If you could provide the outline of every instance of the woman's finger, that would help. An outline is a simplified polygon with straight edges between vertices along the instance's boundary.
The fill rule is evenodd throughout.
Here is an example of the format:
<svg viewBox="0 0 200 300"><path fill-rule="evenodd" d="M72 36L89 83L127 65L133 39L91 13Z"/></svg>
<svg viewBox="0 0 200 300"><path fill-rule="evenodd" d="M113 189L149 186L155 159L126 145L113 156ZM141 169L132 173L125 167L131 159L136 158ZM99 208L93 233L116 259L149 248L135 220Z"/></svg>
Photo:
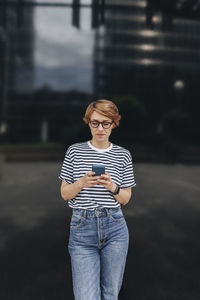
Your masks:
<svg viewBox="0 0 200 300"><path fill-rule="evenodd" d="M108 181L106 180L100 179L99 178L98 183L107 184L108 184Z"/></svg>
<svg viewBox="0 0 200 300"><path fill-rule="evenodd" d="M102 173L101 178L107 179L110 179L110 176L103 174Z"/></svg>
<svg viewBox="0 0 200 300"><path fill-rule="evenodd" d="M87 176L91 176L95 174L95 172L91 171L90 171L86 173Z"/></svg>

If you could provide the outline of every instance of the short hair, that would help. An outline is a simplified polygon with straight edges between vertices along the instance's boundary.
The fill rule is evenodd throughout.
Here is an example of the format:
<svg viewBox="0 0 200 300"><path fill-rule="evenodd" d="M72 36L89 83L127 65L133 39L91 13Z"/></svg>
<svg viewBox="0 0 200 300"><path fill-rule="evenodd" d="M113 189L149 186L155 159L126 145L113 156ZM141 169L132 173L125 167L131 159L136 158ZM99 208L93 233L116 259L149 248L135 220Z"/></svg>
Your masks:
<svg viewBox="0 0 200 300"><path fill-rule="evenodd" d="M86 110L85 115L83 119L86 124L89 124L90 119L93 112L95 111L111 119L114 123L116 127L119 126L119 122L121 118L121 115L120 115L117 107L112 101L104 99L100 99L89 104Z"/></svg>

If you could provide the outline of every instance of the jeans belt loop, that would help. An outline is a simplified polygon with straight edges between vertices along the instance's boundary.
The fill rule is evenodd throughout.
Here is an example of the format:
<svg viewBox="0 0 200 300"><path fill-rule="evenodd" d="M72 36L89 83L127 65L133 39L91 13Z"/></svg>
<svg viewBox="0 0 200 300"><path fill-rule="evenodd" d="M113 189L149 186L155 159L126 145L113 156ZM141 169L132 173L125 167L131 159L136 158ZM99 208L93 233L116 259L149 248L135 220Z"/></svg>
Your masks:
<svg viewBox="0 0 200 300"><path fill-rule="evenodd" d="M84 218L85 219L86 219L86 215L87 211L85 208L83 211L83 214L82 214Z"/></svg>
<svg viewBox="0 0 200 300"><path fill-rule="evenodd" d="M108 208L105 208L107 215L108 216L110 216L110 213Z"/></svg>

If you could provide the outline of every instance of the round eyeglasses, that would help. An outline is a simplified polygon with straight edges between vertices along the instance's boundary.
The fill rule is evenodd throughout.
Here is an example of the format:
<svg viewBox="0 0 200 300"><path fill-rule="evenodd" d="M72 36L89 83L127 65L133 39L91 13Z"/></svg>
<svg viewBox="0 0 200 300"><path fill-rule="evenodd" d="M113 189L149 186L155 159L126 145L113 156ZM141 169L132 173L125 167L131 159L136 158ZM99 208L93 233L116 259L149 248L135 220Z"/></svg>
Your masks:
<svg viewBox="0 0 200 300"><path fill-rule="evenodd" d="M101 124L104 129L109 129L113 122L111 122L105 121L101 122L94 120L92 121L90 121L91 126L94 128L98 128L100 124Z"/></svg>

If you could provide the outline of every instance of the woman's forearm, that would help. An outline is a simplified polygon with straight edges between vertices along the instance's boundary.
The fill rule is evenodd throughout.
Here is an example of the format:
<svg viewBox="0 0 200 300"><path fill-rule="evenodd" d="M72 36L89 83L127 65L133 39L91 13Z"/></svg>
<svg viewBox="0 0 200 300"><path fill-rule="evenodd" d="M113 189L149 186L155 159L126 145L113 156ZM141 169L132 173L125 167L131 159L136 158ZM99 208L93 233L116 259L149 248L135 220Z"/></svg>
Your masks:
<svg viewBox="0 0 200 300"><path fill-rule="evenodd" d="M83 188L83 184L81 179L80 179L75 182L71 184L63 183L62 182L61 191L61 195L64 200L70 200L74 198Z"/></svg>
<svg viewBox="0 0 200 300"><path fill-rule="evenodd" d="M101 184L108 190L113 194L115 191L117 186L116 183L113 182L111 177L109 173L107 172L106 171L104 175L103 173L100 177L99 175L98 183ZM119 193L117 195L113 195L113 196L120 204L125 205L128 203L131 197L132 189L130 188L123 188L125 189L120 189Z"/></svg>
<svg viewBox="0 0 200 300"><path fill-rule="evenodd" d="M71 184L67 184L64 180L62 183L61 188L61 195L64 200L70 200L76 197L79 192L84 188L84 179L82 178ZM128 203L131 197L131 188L127 188L129 189L120 189L119 194L115 195L113 195L114 197L120 204L125 205ZM113 193L116 187L116 184L112 183L112 185L110 191Z"/></svg>
<svg viewBox="0 0 200 300"><path fill-rule="evenodd" d="M124 189L120 189L119 194L115 195L114 196L114 197L120 204L125 205L128 203L131 197L131 192L128 190Z"/></svg>
<svg viewBox="0 0 200 300"><path fill-rule="evenodd" d="M64 180L62 183L61 188L61 195L64 200L70 200L76 197L77 194L84 188L88 188L92 187L98 183L98 180L99 176L92 176L96 173L92 171L88 171L85 175L75 182L71 184L67 184Z"/></svg>
<svg viewBox="0 0 200 300"><path fill-rule="evenodd" d="M131 197L132 190L130 189L132 188L128 188L126 189L120 189L119 193L117 195L113 195L114 197L120 204L125 205L128 203ZM113 193L114 192L116 188L116 184L114 183L113 182L110 190Z"/></svg>

